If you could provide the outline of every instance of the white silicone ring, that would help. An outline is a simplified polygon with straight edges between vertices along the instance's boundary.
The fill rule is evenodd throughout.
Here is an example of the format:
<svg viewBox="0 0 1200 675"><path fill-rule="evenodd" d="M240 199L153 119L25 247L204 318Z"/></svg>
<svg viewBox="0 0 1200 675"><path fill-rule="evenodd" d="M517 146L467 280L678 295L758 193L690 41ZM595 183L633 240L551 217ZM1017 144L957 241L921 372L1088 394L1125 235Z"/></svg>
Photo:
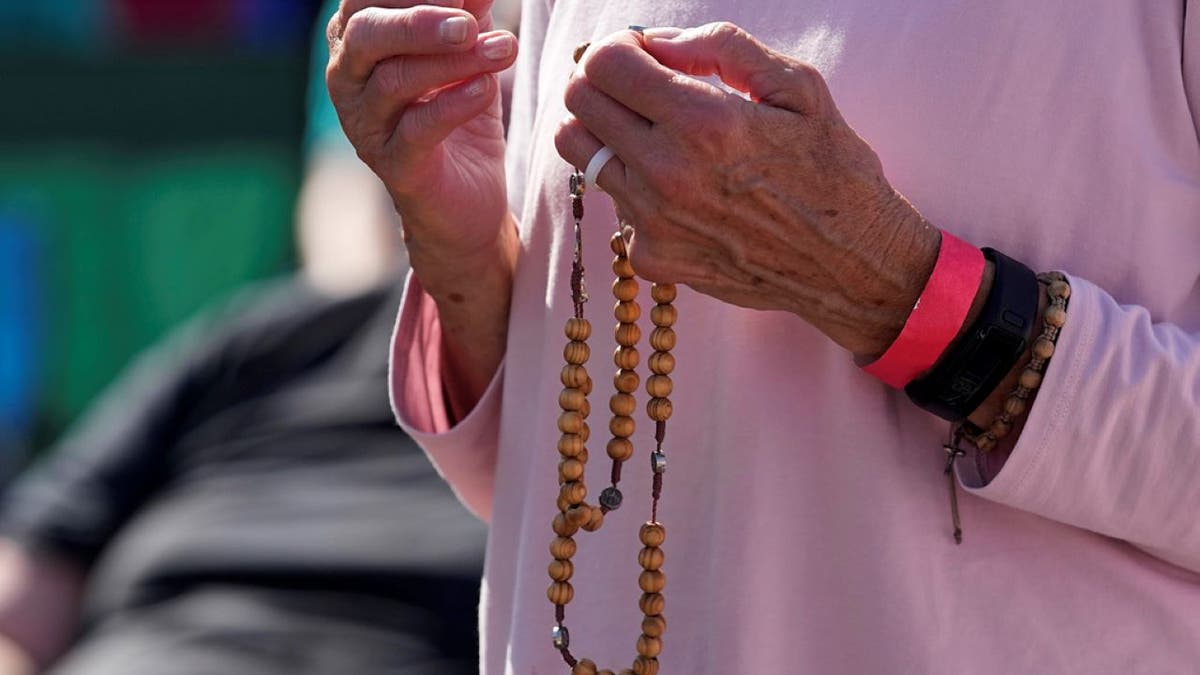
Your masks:
<svg viewBox="0 0 1200 675"><path fill-rule="evenodd" d="M616 155L608 146L602 146L593 156L589 162L584 173L586 187L603 191L596 182L599 174L607 163Z"/></svg>

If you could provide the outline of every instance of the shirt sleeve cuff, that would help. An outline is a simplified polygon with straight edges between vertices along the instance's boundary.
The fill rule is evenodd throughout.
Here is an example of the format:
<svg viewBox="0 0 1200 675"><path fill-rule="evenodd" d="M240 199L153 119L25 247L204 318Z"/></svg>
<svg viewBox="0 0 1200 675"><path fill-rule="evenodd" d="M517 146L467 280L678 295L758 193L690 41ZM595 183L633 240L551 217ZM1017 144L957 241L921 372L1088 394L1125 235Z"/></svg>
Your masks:
<svg viewBox="0 0 1200 675"><path fill-rule="evenodd" d="M389 376L389 394L396 421L425 451L465 505L484 521L490 518L497 449L504 364L500 365L478 403L463 419L452 425L445 400L441 377L442 344L440 323L435 303L410 271L391 344Z"/></svg>

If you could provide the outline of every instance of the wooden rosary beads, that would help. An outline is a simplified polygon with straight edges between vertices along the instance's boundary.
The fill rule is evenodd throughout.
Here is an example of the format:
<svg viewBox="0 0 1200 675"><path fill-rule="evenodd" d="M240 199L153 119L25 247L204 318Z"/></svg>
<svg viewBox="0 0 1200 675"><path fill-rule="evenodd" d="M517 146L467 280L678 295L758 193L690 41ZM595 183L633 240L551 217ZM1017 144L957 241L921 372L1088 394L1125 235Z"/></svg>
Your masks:
<svg viewBox="0 0 1200 675"><path fill-rule="evenodd" d="M610 398L610 438L605 449L612 462L610 485L601 492L596 507L585 502L587 491L584 481L590 432L587 422L592 381L585 367L590 355L591 326L584 317L583 305L586 300L582 259L583 176L576 171L570 182L575 240L571 280L574 315L566 323L565 365L560 378L564 388L558 397L562 412L558 420L560 461L558 467L560 489L552 528L556 536L549 546L553 559L548 568L551 584L546 592L556 611L552 640L574 675L615 675L612 670L599 670L591 659L576 659L570 652L570 635L565 623L565 607L574 598L572 558L578 547L573 537L581 530L593 532L601 528L606 514L620 507L624 497L619 488L623 463L633 455L635 396L640 379L635 369L640 359L636 346L641 336L637 322L642 312L637 302L638 283L628 259L625 233L617 231L612 240L616 329L614 393ZM670 352L677 341L672 327L678 314L672 304L677 294L673 284L653 284L651 294L656 303L650 314L655 327L649 339L654 351L647 363L653 374L646 382L648 416L656 423L655 448L650 455L652 475L651 518L640 527L639 538L643 546L638 555L640 599L638 604L644 616L632 668L621 670L619 675L656 675L666 623L663 617L665 577L663 571L665 530L656 518L667 458L662 446L671 409L673 358Z"/></svg>

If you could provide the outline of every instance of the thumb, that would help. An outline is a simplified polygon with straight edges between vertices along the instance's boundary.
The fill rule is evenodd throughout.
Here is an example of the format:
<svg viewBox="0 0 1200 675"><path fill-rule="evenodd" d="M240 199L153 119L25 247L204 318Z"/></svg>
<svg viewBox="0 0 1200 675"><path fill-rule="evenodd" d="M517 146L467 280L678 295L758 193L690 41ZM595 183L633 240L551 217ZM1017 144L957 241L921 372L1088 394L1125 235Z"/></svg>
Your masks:
<svg viewBox="0 0 1200 675"><path fill-rule="evenodd" d="M645 50L664 66L690 75L702 77L716 74L728 86L748 94L755 101L805 114L817 113L828 94L823 79L813 66L779 53L767 47L740 27L728 22L717 22L686 30L675 28L651 28L643 31Z"/></svg>

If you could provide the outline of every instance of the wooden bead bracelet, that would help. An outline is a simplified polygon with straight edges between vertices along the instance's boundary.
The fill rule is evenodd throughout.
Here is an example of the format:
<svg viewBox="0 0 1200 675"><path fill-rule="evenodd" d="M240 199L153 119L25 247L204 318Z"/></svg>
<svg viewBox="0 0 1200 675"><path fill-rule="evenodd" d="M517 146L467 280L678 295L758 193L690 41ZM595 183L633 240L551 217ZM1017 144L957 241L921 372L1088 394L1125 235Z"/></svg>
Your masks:
<svg viewBox="0 0 1200 675"><path fill-rule="evenodd" d="M1058 337L1067 319L1067 307L1071 289L1067 278L1060 272L1049 272L1038 275L1038 280L1045 288L1048 304L1043 313L1043 331L1033 342L1031 349L1032 357L1019 376L1018 384L1006 399L1002 410L985 430L967 420L953 427L951 439L944 447L947 454L945 472L949 478L951 506L955 541L961 543L962 533L953 468L955 460L965 454L960 441L966 441L982 452L989 452L1014 429L1015 421L1027 411L1029 401L1042 382L1045 370L1055 351Z"/></svg>

